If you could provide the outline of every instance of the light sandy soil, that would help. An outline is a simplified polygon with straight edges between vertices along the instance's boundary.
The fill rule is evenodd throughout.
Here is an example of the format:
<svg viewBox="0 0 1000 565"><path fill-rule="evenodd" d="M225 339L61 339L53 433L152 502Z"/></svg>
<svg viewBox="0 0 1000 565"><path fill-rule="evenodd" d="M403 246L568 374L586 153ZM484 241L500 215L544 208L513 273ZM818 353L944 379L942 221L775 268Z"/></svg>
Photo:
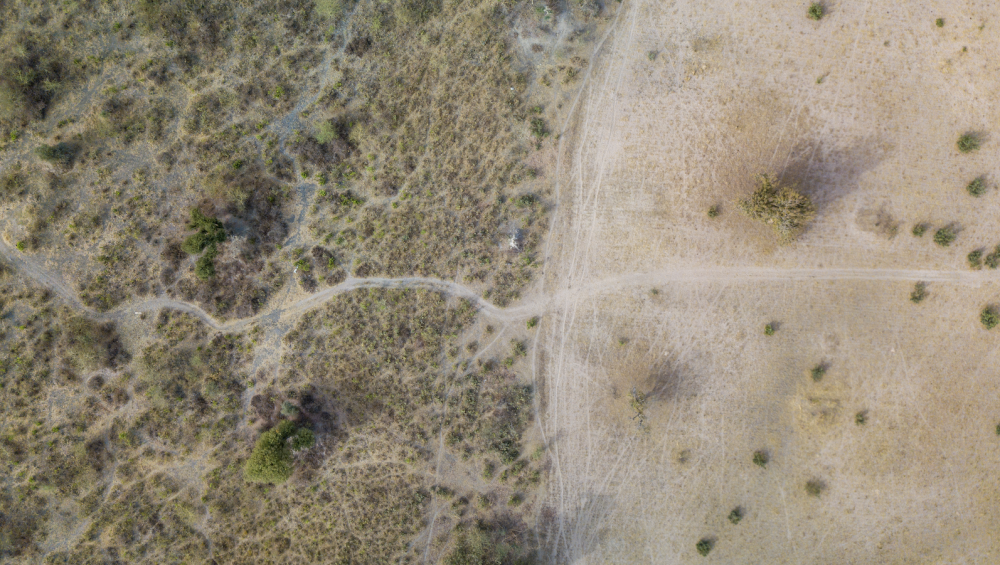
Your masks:
<svg viewBox="0 0 1000 565"><path fill-rule="evenodd" d="M560 139L558 186L544 282L526 302L552 304L539 327L531 366L539 392L539 433L550 446L552 466L538 526L548 559L571 563L1000 563L1000 399L996 367L1000 333L984 331L977 318L983 306L1000 300L996 271L969 271L965 257L969 251L998 244L1000 160L1000 6L992 2L827 2L828 15L818 23L806 18L807 2L626 1L594 56L585 86ZM754 174L769 171L801 186L819 206L819 217L795 244L778 247L763 229L740 217L732 201L750 192ZM955 140L969 129L987 135L982 151L959 154ZM953 221L962 231L948 249L932 244L932 230ZM963 186L984 173L993 187L988 195L972 199ZM929 298L916 305L907 299L915 281L928 281ZM874 224L879 214L899 225L895 238L880 235ZM750 463L754 450L767 449L772 460L765 470ZM716 540L709 557L698 556L694 544L704 537ZM826 484L820 497L807 496L804 485L813 478ZM641 418L632 403L632 391L649 395ZM821 362L829 367L822 381L813 383L808 370ZM909 234L918 221L935 226L924 238ZM746 510L739 526L725 518L736 505ZM704 213L713 203L722 205L722 216L711 221ZM777 322L775 336L762 334L767 322ZM855 425L855 414L865 411L867 424Z"/></svg>

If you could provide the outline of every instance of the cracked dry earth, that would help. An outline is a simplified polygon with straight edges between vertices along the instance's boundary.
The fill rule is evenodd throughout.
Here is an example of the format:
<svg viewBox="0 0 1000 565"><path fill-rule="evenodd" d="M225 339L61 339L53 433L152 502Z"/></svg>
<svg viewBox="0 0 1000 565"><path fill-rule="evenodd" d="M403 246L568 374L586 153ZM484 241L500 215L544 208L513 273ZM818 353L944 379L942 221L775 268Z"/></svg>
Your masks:
<svg viewBox="0 0 1000 565"><path fill-rule="evenodd" d="M806 5L798 2L644 1L626 2L593 59L594 65L561 138L556 211L548 244L543 293L559 303L542 321L531 365L539 391L539 427L553 459L545 497L557 511L539 520L548 560L569 563L993 563L1000 559L1000 527L998 335L980 326L979 311L999 299L996 271L968 269L966 253L998 244L998 195L973 198L963 188L970 178L1000 175L996 138L1000 117L996 104L999 8L992 2L912 3L836 2L819 23L805 17ZM793 245L775 246L768 233L739 215L733 201L751 191L753 176L766 171L800 185L819 207L818 218ZM958 239L948 248L909 234L913 224L958 225ZM955 142L964 131L988 132L983 151L961 155ZM907 299L917 281L927 282L928 298L917 305ZM766 469L751 464L756 449L770 454ZM714 542L706 559L695 548L701 538ZM745 513L738 526L726 519L735 506ZM823 485L818 498L805 491L808 480ZM827 367L819 382L809 377L812 366ZM708 219L705 210L719 204L721 217ZM951 22L941 30L933 25L939 15Z"/></svg>
<svg viewBox="0 0 1000 565"><path fill-rule="evenodd" d="M537 392L536 426L552 457L537 525L543 560L561 563L702 563L694 545L703 538L714 541L709 560L720 563L992 563L1000 559L1000 443L993 429L1000 417L996 369L998 336L979 325L978 311L1000 299L995 271L967 269L966 252L998 244L996 191L976 200L964 193L964 181L984 173L995 182L1000 166L994 138L974 155L959 155L954 142L965 130L988 132L1000 126L998 60L1000 41L990 27L1000 19L1000 8L988 2L911 5L837 3L819 23L807 19L799 2L634 1L624 3L595 49L591 67L560 134L553 216L546 249L544 278L520 303L502 310L456 282L422 278L356 278L249 319L220 324L195 305L161 298L128 304L101 316L124 320L131 314L168 307L194 314L216 329L235 330L253 323L277 330L337 293L365 287L429 288L473 300L485 315L510 322L542 314L530 361ZM776 246L767 232L737 214L734 201L751 190L753 175L768 171L801 186L819 206L818 218L793 245ZM74 307L85 308L57 276L0 241L0 252L20 271L55 291ZM909 235L911 225L957 225L961 233L949 248ZM915 282L927 282L928 298L918 305L907 300ZM953 25L938 31L932 21L944 9ZM756 449L769 453L766 469L751 464ZM805 492L807 480L824 485L818 498ZM738 526L726 519L735 506L745 513ZM808 372L818 364L828 368L818 382ZM721 205L722 216L709 220L704 210Z"/></svg>

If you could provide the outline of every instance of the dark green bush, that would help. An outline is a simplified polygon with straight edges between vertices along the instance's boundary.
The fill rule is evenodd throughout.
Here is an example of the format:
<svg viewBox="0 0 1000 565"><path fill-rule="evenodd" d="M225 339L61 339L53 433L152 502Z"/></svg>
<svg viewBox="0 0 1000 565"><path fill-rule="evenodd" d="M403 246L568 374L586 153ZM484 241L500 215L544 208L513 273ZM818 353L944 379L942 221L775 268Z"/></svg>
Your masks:
<svg viewBox="0 0 1000 565"><path fill-rule="evenodd" d="M216 247L213 243L208 249L195 263L195 273L198 278L202 280L208 280L214 277L216 273L214 263L214 259L218 253Z"/></svg>
<svg viewBox="0 0 1000 565"><path fill-rule="evenodd" d="M535 117L530 119L530 128L531 134L539 140L547 137L550 133L547 128L544 119Z"/></svg>
<svg viewBox="0 0 1000 565"><path fill-rule="evenodd" d="M936 231L933 239L936 244L943 247L949 246L955 239L957 234L953 226L946 226Z"/></svg>
<svg viewBox="0 0 1000 565"><path fill-rule="evenodd" d="M775 329L773 325L769 323L765 325L764 330L765 335L770 336L771 336L775 333Z"/></svg>
<svg viewBox="0 0 1000 565"><path fill-rule="evenodd" d="M867 415L865 411L859 411L855 416L855 423L858 425L864 425L867 419Z"/></svg>
<svg viewBox="0 0 1000 565"><path fill-rule="evenodd" d="M253 450L244 467L244 477L248 482L277 484L285 481L292 475L292 454L286 440L295 433L295 427L293 423L287 420L283 421L270 430L261 434L257 441Z"/></svg>
<svg viewBox="0 0 1000 565"><path fill-rule="evenodd" d="M65 166L71 165L78 151L77 145L66 142L62 142L53 146L42 144L36 150L36 154L43 160L50 163Z"/></svg>
<svg viewBox="0 0 1000 565"><path fill-rule="evenodd" d="M988 330L990 330L1000 324L1000 317L993 306L988 306L982 310L980 319L983 326Z"/></svg>
<svg viewBox="0 0 1000 565"><path fill-rule="evenodd" d="M196 233L186 239L182 246L183 249L190 254L196 254L217 243L222 243L227 238L223 224L217 218L205 216L199 209L191 209L191 219L187 228L196 230Z"/></svg>
<svg viewBox="0 0 1000 565"><path fill-rule="evenodd" d="M822 4L817 2L813 2L808 9L807 14L809 18L817 21L821 19L825 14L825 10Z"/></svg>
<svg viewBox="0 0 1000 565"><path fill-rule="evenodd" d="M935 21L935 25L940 28L944 26L945 22L943 18L937 18Z"/></svg>
<svg viewBox="0 0 1000 565"><path fill-rule="evenodd" d="M805 489L808 495L818 497L822 492L825 488L826 484L822 481L817 479L812 479L807 481L805 485Z"/></svg>
<svg viewBox="0 0 1000 565"><path fill-rule="evenodd" d="M756 465L765 468L769 461L769 457L766 451L762 450L758 450L753 453L752 462Z"/></svg>
<svg viewBox="0 0 1000 565"><path fill-rule="evenodd" d="M975 250L970 252L967 256L967 258L970 268L976 269L980 269L982 265L982 260L983 252L980 250Z"/></svg>
<svg viewBox="0 0 1000 565"><path fill-rule="evenodd" d="M804 229L805 225L815 217L816 210L809 198L791 187L775 183L768 175L761 175L758 180L758 187L750 197L739 202L739 208L750 217L767 225L785 242L789 241Z"/></svg>
<svg viewBox="0 0 1000 565"><path fill-rule="evenodd" d="M997 269L1000 265L1000 245L995 247L994 251L989 254L985 256L984 262L987 267L991 269Z"/></svg>
<svg viewBox="0 0 1000 565"><path fill-rule="evenodd" d="M737 506L728 514L728 519L731 523L735 525L739 523L743 519L744 513L742 507Z"/></svg>
<svg viewBox="0 0 1000 565"><path fill-rule="evenodd" d="M710 218L715 218L719 216L721 212L719 206L714 205L708 208L707 215Z"/></svg>
<svg viewBox="0 0 1000 565"><path fill-rule="evenodd" d="M928 228L927 224L923 223L918 223L913 226L912 230L912 234L917 237L922 237L926 232Z"/></svg>
<svg viewBox="0 0 1000 565"><path fill-rule="evenodd" d="M987 189L984 177L978 177L969 183L966 188L969 194L975 197L981 196L986 193Z"/></svg>
<svg viewBox="0 0 1000 565"><path fill-rule="evenodd" d="M707 556L714 547L714 540L710 538L703 538L696 543L696 549L699 554L703 556Z"/></svg>
<svg viewBox="0 0 1000 565"><path fill-rule="evenodd" d="M911 292L910 299L913 303L920 303L926 296L926 284L922 282L917 282L915 285L914 290Z"/></svg>
<svg viewBox="0 0 1000 565"><path fill-rule="evenodd" d="M291 448L293 451L297 451L310 448L315 444L315 438L314 434L311 430L304 428L299 428L291 439Z"/></svg>
<svg viewBox="0 0 1000 565"><path fill-rule="evenodd" d="M957 142L957 147L961 153L967 153L978 150L981 144L978 134L972 132L968 132L962 135L961 135Z"/></svg>
<svg viewBox="0 0 1000 565"><path fill-rule="evenodd" d="M825 374L826 370L827 370L825 365L821 363L813 367L810 372L813 381L817 382L821 380Z"/></svg>

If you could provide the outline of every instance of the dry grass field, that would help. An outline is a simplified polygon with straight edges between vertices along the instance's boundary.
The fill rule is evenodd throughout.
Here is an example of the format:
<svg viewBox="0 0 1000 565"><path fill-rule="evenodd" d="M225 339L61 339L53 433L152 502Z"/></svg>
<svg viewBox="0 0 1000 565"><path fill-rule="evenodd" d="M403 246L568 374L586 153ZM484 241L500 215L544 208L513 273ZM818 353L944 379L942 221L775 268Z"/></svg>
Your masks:
<svg viewBox="0 0 1000 565"><path fill-rule="evenodd" d="M1000 405L997 376L1000 299L1000 109L1000 8L988 1L893 3L598 0L303 0L10 2L0 1L0 461L0 563L442 563L449 565L568 563L990 564L1000 561Z"/></svg>
<svg viewBox="0 0 1000 565"><path fill-rule="evenodd" d="M824 17L814 22L801 2L636 2L628 2L615 18L567 125L556 159L558 187L540 294L557 297L559 306L541 322L531 367L539 389L539 432L549 444L554 463L545 489L553 518L539 525L548 541L543 553L550 561L580 563L991 563L1000 559L999 399L996 334L980 325L980 311L1000 297L995 270L971 270L966 255L977 248L989 253L998 242L998 72L998 7L988 2L870 3L827 2ZM770 231L740 214L736 207L761 172L797 185L817 205L818 217L796 241L780 246ZM956 142L968 131L983 139L980 150L962 154ZM933 234L947 224L958 232L950 246L935 245ZM965 185L982 174L991 188L978 198L967 193ZM917 304L908 299L921 280L927 296ZM757 449L770 457L765 469L752 463ZM726 517L739 506L743 517L735 526ZM921 238L910 233L917 223L930 227Z"/></svg>

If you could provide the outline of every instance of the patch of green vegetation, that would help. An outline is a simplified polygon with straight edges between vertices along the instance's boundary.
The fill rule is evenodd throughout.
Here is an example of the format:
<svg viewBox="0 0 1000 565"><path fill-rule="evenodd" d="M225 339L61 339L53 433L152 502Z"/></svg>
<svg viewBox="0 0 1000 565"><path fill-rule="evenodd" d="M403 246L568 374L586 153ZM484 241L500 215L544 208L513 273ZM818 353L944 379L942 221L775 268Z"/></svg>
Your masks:
<svg viewBox="0 0 1000 565"><path fill-rule="evenodd" d="M753 464L754 464L765 469L770 459L768 453L764 450L758 450L753 453L752 460Z"/></svg>
<svg viewBox="0 0 1000 565"><path fill-rule="evenodd" d="M715 540L711 538L701 538L696 544L696 550L700 556L707 556L715 546Z"/></svg>
<svg viewBox="0 0 1000 565"><path fill-rule="evenodd" d="M74 144L67 142L61 142L53 146L42 144L36 149L36 153L40 159L50 163L65 166L71 165L78 151L78 147Z"/></svg>
<svg viewBox="0 0 1000 565"><path fill-rule="evenodd" d="M710 218L714 218L718 217L721 213L720 207L718 205L714 205L708 208L707 215Z"/></svg>
<svg viewBox="0 0 1000 565"><path fill-rule="evenodd" d="M918 223L913 226L912 230L912 234L916 237L922 237L930 227L925 223Z"/></svg>
<svg viewBox="0 0 1000 565"><path fill-rule="evenodd" d="M206 216L196 208L191 209L191 220L188 225L189 229L196 230L196 233L188 237L182 245L182 249L189 254L196 254L201 252L208 247L225 241L226 237L226 233L222 222L216 218Z"/></svg>
<svg viewBox="0 0 1000 565"><path fill-rule="evenodd" d="M772 336L775 332L775 328L774 324L770 323L769 323L764 326L764 334L768 336Z"/></svg>
<svg viewBox="0 0 1000 565"><path fill-rule="evenodd" d="M855 417L855 421L856 425L862 425L866 424L867 420L867 411L861 411L856 413Z"/></svg>
<svg viewBox="0 0 1000 565"><path fill-rule="evenodd" d="M980 320L985 329L990 330L1000 324L1000 314L997 313L997 309L992 306L987 306L981 311Z"/></svg>
<svg viewBox="0 0 1000 565"><path fill-rule="evenodd" d="M980 149L981 141L979 134L972 132L967 132L960 136L957 142L957 147L961 153L969 153Z"/></svg>
<svg viewBox="0 0 1000 565"><path fill-rule="evenodd" d="M926 289L926 283L922 282L916 282L914 288L910 295L910 301L914 303L919 303L924 300L927 294Z"/></svg>
<svg viewBox="0 0 1000 565"><path fill-rule="evenodd" d="M744 511L742 507L737 506L728 514L728 519L732 524L736 525L740 523L744 516Z"/></svg>
<svg viewBox="0 0 1000 565"><path fill-rule="evenodd" d="M528 329L532 329L536 327L541 319L537 316L534 316L528 320L526 324Z"/></svg>
<svg viewBox="0 0 1000 565"><path fill-rule="evenodd" d="M810 199L792 187L780 184L773 180L767 175L761 175L758 179L758 187L750 197L739 202L739 207L746 215L765 224L774 231L782 242L788 242L795 238L815 216L816 211Z"/></svg>
<svg viewBox="0 0 1000 565"><path fill-rule="evenodd" d="M809 7L807 11L807 16L811 19L818 21L825 15L825 11L824 7L821 3L817 2L813 2Z"/></svg>
<svg viewBox="0 0 1000 565"><path fill-rule="evenodd" d="M941 28L944 26L945 22L943 18L936 18L935 23L936 27Z"/></svg>
<svg viewBox="0 0 1000 565"><path fill-rule="evenodd" d="M248 482L277 484L285 481L291 476L293 469L292 452L312 447L315 441L312 431L304 428L297 428L290 420L282 420L279 424L270 430L261 434L257 440L254 448L244 467L244 476Z"/></svg>
<svg viewBox="0 0 1000 565"><path fill-rule="evenodd" d="M820 363L813 367L810 372L811 377L814 382L818 382L822 379L828 369L824 363Z"/></svg>
<svg viewBox="0 0 1000 565"><path fill-rule="evenodd" d="M967 256L967 260L970 268L975 269L981 269L982 265L983 250L972 250ZM1000 255L998 255L996 259L1000 259Z"/></svg>
<svg viewBox="0 0 1000 565"><path fill-rule="evenodd" d="M933 239L936 244L943 247L947 247L955 240L957 233L953 225L949 225L939 229L936 231Z"/></svg>
<svg viewBox="0 0 1000 565"><path fill-rule="evenodd" d="M826 486L824 482L818 479L811 479L805 483L805 490L808 495L815 497L819 497L821 493L825 490Z"/></svg>
<svg viewBox="0 0 1000 565"><path fill-rule="evenodd" d="M984 177L980 176L970 182L966 187L967 192L974 197L978 197L986 193L987 189L986 183Z"/></svg>

